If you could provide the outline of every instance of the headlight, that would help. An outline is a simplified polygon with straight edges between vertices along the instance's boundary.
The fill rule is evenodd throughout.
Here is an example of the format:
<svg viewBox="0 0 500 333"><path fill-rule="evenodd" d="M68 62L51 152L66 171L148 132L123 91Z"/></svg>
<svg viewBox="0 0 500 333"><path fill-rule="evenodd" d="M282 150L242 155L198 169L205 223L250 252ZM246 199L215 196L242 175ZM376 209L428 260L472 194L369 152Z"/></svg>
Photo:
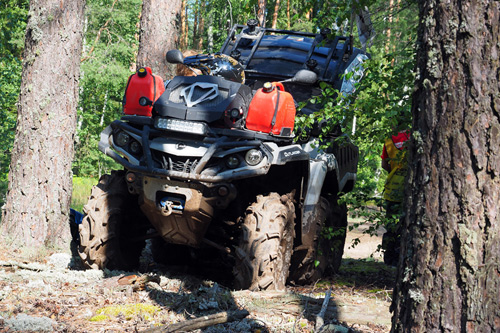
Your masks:
<svg viewBox="0 0 500 333"><path fill-rule="evenodd" d="M246 154L245 156L245 160L248 165L253 166L257 165L258 164L262 161L263 157L263 155L261 151L256 149L250 149Z"/></svg>
<svg viewBox="0 0 500 333"><path fill-rule="evenodd" d="M169 130L174 131L193 134L205 135L207 132L207 124L200 122L194 122L176 119L156 118L155 121L155 127L159 129Z"/></svg>
<svg viewBox="0 0 500 333"><path fill-rule="evenodd" d="M139 142L138 142L134 140L134 141L131 142L130 146L130 150L133 154L137 154L141 152L142 148L142 147Z"/></svg>
<svg viewBox="0 0 500 333"><path fill-rule="evenodd" d="M226 158L225 162L228 167L233 169L239 166L240 162L240 161L237 157L233 155Z"/></svg>
<svg viewBox="0 0 500 333"><path fill-rule="evenodd" d="M130 140L130 136L126 133L122 131L121 131L116 135L116 139L115 141L117 145L122 147L126 146L129 142Z"/></svg>

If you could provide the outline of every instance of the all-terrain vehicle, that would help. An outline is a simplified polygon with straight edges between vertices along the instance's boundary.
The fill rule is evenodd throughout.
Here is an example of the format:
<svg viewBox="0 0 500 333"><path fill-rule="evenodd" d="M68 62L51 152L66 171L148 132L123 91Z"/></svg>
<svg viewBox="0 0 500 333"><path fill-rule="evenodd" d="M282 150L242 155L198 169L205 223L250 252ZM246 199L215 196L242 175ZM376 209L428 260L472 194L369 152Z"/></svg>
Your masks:
<svg viewBox="0 0 500 333"><path fill-rule="evenodd" d="M338 203L338 193L351 191L356 179L358 148L347 139L339 145L337 138L346 135L337 131L325 137L332 145L324 151L318 149L317 135L321 129L319 125L297 139L294 123L297 105L320 93L319 81L323 81L348 94L353 88L353 80L341 74L359 69L366 56L361 50L353 48L350 37L332 36L327 29L318 34L259 28L254 19L246 25L234 25L219 53L183 57L179 50L170 50L166 61L193 69L193 76L176 76L165 84L147 68L140 69L129 80L124 101L124 116L110 124L101 134L99 149L125 168L102 177L92 191L79 228L79 253L86 267L131 269L137 266L146 239L151 239L153 256L157 262L174 265L191 264L233 273L233 288L254 290L283 289L286 283L305 284L316 280L326 272L338 270L342 256L347 222L346 205ZM298 112L314 113L320 106L310 103Z"/></svg>

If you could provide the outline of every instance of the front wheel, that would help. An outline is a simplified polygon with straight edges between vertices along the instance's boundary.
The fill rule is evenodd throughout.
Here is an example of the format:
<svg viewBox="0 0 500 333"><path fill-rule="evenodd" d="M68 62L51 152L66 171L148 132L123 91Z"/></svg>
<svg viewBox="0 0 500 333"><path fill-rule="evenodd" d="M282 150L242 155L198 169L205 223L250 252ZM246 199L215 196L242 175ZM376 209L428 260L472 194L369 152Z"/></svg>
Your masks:
<svg viewBox="0 0 500 333"><path fill-rule="evenodd" d="M84 207L85 215L79 227L79 234L80 242L78 251L85 267L95 269L121 269L126 270L133 269L138 266L141 253L146 241L140 237L145 235L149 226L147 220L140 210L137 202L137 198L128 192L123 171L115 171L110 175L103 175L97 185L93 187L88 203Z"/></svg>
<svg viewBox="0 0 500 333"><path fill-rule="evenodd" d="M329 201L325 198L321 197L316 207L317 211L316 216L316 237L312 248L295 251L292 260L291 271L289 280L294 283L301 285L310 284L315 282L326 274L338 272L342 259L346 236L347 220L347 208L345 204L338 205L336 197Z"/></svg>
<svg viewBox="0 0 500 333"><path fill-rule="evenodd" d="M234 269L234 283L236 289L249 289L254 291L263 290L284 290L289 271L291 257L293 248L295 209L292 201L287 195L281 196L275 192L265 196L259 195L256 202L249 206L245 212L239 244L236 248L236 261Z"/></svg>

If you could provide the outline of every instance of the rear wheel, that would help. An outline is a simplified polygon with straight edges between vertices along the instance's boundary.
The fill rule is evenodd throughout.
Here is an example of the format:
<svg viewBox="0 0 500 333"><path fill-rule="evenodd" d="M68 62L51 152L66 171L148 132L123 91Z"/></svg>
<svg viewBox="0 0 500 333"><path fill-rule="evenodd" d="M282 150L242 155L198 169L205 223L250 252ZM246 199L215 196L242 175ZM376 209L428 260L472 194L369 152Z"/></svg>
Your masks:
<svg viewBox="0 0 500 333"><path fill-rule="evenodd" d="M340 266L346 237L347 217L347 209L345 204L341 205L336 204L336 199L332 200L335 204L333 207L329 201L322 196L317 206L318 211L317 215L317 219L315 243L313 248L295 251L292 260L289 279L292 283L303 285L315 282L327 273L334 273L338 271Z"/></svg>
<svg viewBox="0 0 500 333"><path fill-rule="evenodd" d="M294 205L288 196L281 196L275 192L265 196L259 195L256 202L248 207L244 217L239 244L236 248L236 262L234 268L235 289L266 290L284 290L288 275L291 257L293 249L294 225L295 214Z"/></svg>
<svg viewBox="0 0 500 333"><path fill-rule="evenodd" d="M145 241L140 237L145 235L149 225L145 217L140 210L135 196L128 193L123 171L113 171L111 175L103 175L97 185L93 188L88 202L84 209L85 215L79 227L80 244L78 250L85 267L96 269L120 269L127 270L137 268L141 252L145 245Z"/></svg>

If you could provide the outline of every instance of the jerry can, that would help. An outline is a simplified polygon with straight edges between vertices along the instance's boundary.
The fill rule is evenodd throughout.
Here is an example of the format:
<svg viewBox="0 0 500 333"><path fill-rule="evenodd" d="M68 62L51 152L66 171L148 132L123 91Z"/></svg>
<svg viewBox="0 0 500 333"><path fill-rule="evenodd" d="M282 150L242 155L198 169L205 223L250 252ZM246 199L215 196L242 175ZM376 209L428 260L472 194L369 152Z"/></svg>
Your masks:
<svg viewBox="0 0 500 333"><path fill-rule="evenodd" d="M275 135L286 136L291 136L293 131L296 110L294 101L290 93L286 92L282 83L278 82L266 82L262 88L258 89L249 105L248 112L246 118L246 128L250 130L268 133Z"/></svg>
<svg viewBox="0 0 500 333"><path fill-rule="evenodd" d="M123 110L124 114L129 115L147 116L152 117L152 105L161 95L165 90L163 79L157 75L153 75L150 67L142 67L137 70L137 72L129 77L127 84L123 101ZM153 103L146 103L149 105L141 105L139 101L141 97L145 97Z"/></svg>

